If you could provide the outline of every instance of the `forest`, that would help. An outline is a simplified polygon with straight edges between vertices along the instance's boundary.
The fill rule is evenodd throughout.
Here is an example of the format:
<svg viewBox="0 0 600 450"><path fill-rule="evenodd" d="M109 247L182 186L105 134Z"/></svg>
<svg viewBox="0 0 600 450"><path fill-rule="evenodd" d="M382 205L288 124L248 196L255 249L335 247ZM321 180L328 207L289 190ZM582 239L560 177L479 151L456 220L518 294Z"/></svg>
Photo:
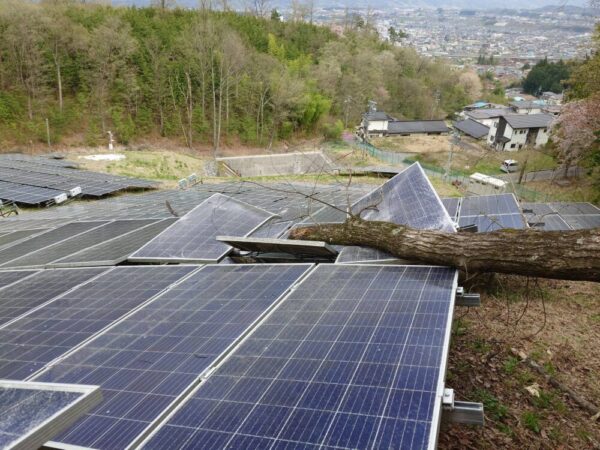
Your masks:
<svg viewBox="0 0 600 450"><path fill-rule="evenodd" d="M370 99L376 101L379 108L401 118L444 118L480 95L480 83L475 74L455 71L442 61L420 58L414 51L381 39L368 22L357 16L345 23L342 34L300 20L282 21L276 12L267 17L224 11L120 7L65 0L20 1L0 0L0 149L46 142L48 126L51 144L94 145L106 142L106 132L112 131L120 143L128 144L142 137L171 138L191 148L200 143L211 147L216 155L220 146L235 143L263 146L296 137L339 136L343 128L356 126Z"/></svg>

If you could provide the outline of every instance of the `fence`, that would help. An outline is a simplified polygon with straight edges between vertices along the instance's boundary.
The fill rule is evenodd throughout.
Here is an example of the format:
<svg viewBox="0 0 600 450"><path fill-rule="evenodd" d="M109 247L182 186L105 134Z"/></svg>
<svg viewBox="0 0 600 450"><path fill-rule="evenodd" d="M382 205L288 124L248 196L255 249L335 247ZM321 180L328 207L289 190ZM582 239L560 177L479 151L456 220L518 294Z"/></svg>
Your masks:
<svg viewBox="0 0 600 450"><path fill-rule="evenodd" d="M373 146L372 144L363 142L354 142L355 146L375 158L387 163L405 167L418 161L417 159L408 157L405 154L385 151ZM459 184L466 187L470 185L470 173L457 170L452 170L448 174L445 169L441 167L419 161L425 172L430 177L437 178L448 183ZM508 191L515 193L518 199L530 202L548 202L554 200L552 196L548 194L529 189L520 184L509 182L508 187ZM494 193L492 189L489 193Z"/></svg>

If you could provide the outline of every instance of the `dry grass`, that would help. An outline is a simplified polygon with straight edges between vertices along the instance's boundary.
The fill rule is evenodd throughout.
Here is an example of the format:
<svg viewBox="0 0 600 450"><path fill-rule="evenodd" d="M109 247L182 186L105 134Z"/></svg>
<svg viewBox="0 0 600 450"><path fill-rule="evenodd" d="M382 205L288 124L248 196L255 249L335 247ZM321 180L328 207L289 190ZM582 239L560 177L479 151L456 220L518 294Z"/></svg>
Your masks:
<svg viewBox="0 0 600 450"><path fill-rule="evenodd" d="M492 281L483 280L482 307L469 310L458 309L455 316L447 382L460 399L483 402L486 409L486 426L481 428L456 425L444 427L440 435L440 448L536 448L600 448L600 426L590 418L590 414L583 410L564 393L547 384L540 375L532 371L513 354L511 348L523 352L542 365L548 373L589 401L600 407L600 354L597 350L600 339L600 284L546 280L535 281L515 276L498 276ZM525 388L536 383L540 385L540 397L533 396Z"/></svg>

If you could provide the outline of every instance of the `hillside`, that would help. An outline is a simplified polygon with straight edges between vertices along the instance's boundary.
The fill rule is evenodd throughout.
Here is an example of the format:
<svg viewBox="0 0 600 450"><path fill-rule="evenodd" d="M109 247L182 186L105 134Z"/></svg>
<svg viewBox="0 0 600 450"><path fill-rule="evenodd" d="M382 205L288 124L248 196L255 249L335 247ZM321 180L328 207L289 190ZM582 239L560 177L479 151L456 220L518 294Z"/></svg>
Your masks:
<svg viewBox="0 0 600 450"><path fill-rule="evenodd" d="M303 23L283 23L277 16L267 19L230 12L206 12L178 9L162 11L154 8L115 7L69 3L35 3L0 0L0 149L46 142L46 118L52 144L81 145L106 144L109 129L124 144L152 136L170 138L189 147L210 143L215 150L231 141L265 147L274 141L322 134L337 135L345 125L354 126L370 99L377 101L380 108L402 117L417 118L444 117L471 100L468 85L460 82L460 72L453 72L442 62L423 59L410 49L391 46L358 19L339 36L327 28Z"/></svg>

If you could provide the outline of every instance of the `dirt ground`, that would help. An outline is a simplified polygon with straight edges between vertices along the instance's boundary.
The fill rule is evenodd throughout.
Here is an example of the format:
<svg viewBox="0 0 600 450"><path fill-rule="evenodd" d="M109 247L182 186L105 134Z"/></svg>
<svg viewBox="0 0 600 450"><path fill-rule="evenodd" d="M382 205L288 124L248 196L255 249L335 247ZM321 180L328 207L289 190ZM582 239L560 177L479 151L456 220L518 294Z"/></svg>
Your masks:
<svg viewBox="0 0 600 450"><path fill-rule="evenodd" d="M564 392L546 383L543 377L521 360L523 354L542 365L546 373L600 409L600 284L546 280L530 280L514 276L496 276L493 281L484 280L477 290L482 293L482 306L478 308L456 308L446 385L455 389L456 399L483 402L485 407L486 426L482 427L446 424L442 428L439 447L443 449L465 448L480 449L504 448L513 449L575 449L600 448L600 422L576 403Z"/></svg>

